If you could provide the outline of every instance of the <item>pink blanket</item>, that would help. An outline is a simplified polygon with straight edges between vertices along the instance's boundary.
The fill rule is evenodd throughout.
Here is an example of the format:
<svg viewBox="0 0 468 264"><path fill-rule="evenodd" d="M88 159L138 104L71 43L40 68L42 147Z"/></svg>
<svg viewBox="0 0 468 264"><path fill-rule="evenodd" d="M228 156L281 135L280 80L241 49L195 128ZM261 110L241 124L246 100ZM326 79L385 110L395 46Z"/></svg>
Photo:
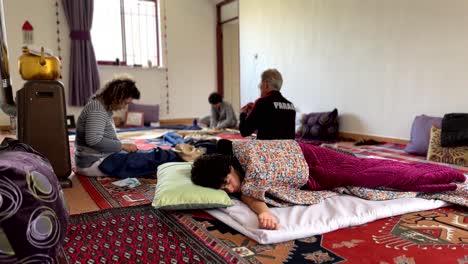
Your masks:
<svg viewBox="0 0 468 264"><path fill-rule="evenodd" d="M309 167L309 180L307 186L309 190L327 190L339 187L351 186L372 188L385 187L404 191L427 192L439 192L455 190L457 187L455 182L465 182L465 175L449 167L434 164L413 162L411 163L388 160L365 158L359 158L340 153L336 151L303 143L299 143L305 158Z"/></svg>

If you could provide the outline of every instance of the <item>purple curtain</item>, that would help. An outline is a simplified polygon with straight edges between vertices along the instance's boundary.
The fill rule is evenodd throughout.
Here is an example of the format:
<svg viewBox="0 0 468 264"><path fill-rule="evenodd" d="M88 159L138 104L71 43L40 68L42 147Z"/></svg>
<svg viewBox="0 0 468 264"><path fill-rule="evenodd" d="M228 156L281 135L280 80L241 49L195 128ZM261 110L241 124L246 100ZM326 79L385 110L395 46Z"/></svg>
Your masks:
<svg viewBox="0 0 468 264"><path fill-rule="evenodd" d="M94 50L91 40L91 36L90 32L93 18L94 0L62 0L63 6L70 30L71 45L70 64L69 89L69 104L75 106L82 106L86 104L88 100L95 92L99 88L100 82Z"/></svg>

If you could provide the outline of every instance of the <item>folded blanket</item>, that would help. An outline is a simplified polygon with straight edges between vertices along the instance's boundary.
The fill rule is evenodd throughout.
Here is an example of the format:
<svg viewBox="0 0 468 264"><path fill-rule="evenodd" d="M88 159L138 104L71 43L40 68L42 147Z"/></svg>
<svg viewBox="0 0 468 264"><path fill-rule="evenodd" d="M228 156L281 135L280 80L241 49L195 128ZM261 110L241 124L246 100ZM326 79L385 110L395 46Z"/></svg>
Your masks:
<svg viewBox="0 0 468 264"><path fill-rule="evenodd" d="M464 113L450 113L452 114L447 114L443 117L442 121L441 142L442 147L453 147L457 146L468 145L468 114Z"/></svg>
<svg viewBox="0 0 468 264"><path fill-rule="evenodd" d="M299 143L305 158L309 167L309 180L307 186L309 190L327 190L339 187L351 186L372 188L385 187L404 191L427 192L440 192L454 190L457 188L455 182L465 182L465 175L451 168L444 166L432 164L415 162L411 163L387 160L359 158L344 154L328 149L311 145Z"/></svg>

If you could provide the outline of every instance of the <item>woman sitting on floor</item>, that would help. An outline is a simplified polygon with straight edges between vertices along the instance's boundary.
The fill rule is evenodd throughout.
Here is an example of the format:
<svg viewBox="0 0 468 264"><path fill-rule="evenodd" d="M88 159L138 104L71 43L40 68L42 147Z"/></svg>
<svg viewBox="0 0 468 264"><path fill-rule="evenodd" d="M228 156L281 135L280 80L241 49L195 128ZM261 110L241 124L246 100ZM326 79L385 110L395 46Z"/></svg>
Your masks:
<svg viewBox="0 0 468 264"><path fill-rule="evenodd" d="M192 180L195 184L216 189L221 189L231 194L241 193L241 200L249 206L258 216L259 227L265 229L279 229L280 225L270 213L267 204L278 206L297 204L307 205L316 204L327 198L338 194L329 190L338 187L351 186L373 188L383 187L403 191L426 192L438 192L454 190L458 187L453 182L465 182L465 175L449 167L424 163L408 163L389 160L382 160L366 158L359 158L329 149L291 140L259 141L246 141L232 141L232 148L229 141L219 141L223 146L219 148L222 154L204 155L194 161L192 172Z"/></svg>
<svg viewBox="0 0 468 264"><path fill-rule="evenodd" d="M122 143L117 136L113 119L113 111L119 110L124 108L135 99L140 99L140 93L133 80L126 77L122 77L110 81L94 96L93 96L81 112L77 122L75 145L75 163L77 172L83 175L90 176L111 176L120 178L137 177L145 177L150 176L155 173L158 166L163 163L174 161L182 161L175 152L158 148L147 151L139 150L135 144L127 143Z"/></svg>

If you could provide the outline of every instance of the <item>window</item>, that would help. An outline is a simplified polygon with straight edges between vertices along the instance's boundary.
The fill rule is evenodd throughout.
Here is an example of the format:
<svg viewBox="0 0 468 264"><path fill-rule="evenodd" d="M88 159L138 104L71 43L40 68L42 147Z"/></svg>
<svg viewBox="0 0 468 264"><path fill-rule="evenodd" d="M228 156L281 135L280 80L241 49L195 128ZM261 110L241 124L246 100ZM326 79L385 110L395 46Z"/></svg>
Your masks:
<svg viewBox="0 0 468 264"><path fill-rule="evenodd" d="M98 64L111 65L125 65L141 67L151 67L160 66L160 45L158 0L94 0L94 15L92 28L91 32L92 40Z"/></svg>

